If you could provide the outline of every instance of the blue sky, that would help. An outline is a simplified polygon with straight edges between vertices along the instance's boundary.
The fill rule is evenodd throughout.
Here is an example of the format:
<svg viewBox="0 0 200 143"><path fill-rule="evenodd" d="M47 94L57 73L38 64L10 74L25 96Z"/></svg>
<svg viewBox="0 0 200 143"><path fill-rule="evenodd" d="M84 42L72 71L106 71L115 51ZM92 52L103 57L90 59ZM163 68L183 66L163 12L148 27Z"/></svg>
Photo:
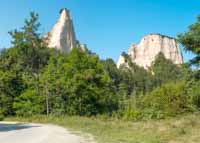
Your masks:
<svg viewBox="0 0 200 143"><path fill-rule="evenodd" d="M165 34L169 36L176 37L177 33L186 31L188 26L196 21L196 17L200 14L200 0L1 0L0 11L0 48L6 47L10 47L10 36L6 33L13 29L22 27L25 18L29 17L29 12L32 11L39 13L40 17L40 21L42 25L41 30L42 34L48 32L56 22L59 16L59 10L62 8L66 8L70 9L74 22L77 39L81 42L87 44L90 49L100 55L101 58L106 58L111 57L116 61L122 51L128 51L128 49L132 43L138 43L142 37L150 33L158 33ZM192 55L183 51L185 62L192 57Z"/></svg>

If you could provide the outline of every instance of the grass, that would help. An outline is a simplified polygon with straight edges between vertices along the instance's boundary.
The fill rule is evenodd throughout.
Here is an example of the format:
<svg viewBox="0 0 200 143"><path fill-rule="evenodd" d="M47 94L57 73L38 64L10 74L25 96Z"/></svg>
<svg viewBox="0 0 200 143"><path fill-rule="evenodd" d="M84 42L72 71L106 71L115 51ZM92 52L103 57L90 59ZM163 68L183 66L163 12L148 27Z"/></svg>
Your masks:
<svg viewBox="0 0 200 143"><path fill-rule="evenodd" d="M37 116L29 118L7 118L6 120L13 121L31 122L46 123L51 123L59 125L67 128L73 131L79 131L93 135L95 139L98 143L200 143L200 115L196 114L191 115L185 115L180 117L167 119L163 120L156 120L142 121L134 122L112 119L91 118L83 117L70 117L66 116L60 117L53 117Z"/></svg>

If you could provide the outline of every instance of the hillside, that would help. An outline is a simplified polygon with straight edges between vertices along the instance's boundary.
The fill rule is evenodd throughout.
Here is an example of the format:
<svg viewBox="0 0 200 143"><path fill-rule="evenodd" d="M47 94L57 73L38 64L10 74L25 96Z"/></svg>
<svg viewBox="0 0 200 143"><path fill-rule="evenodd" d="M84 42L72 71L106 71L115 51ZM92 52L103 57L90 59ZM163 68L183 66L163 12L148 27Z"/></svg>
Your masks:
<svg viewBox="0 0 200 143"><path fill-rule="evenodd" d="M132 54L122 53L125 63L118 67L114 61L110 58L105 60L100 59L97 53L95 53L84 47L76 40L71 19L67 10L62 8L61 13L61 18L50 33L50 39L45 39L39 31L40 26L38 13L31 12L30 17L26 19L23 27L10 32L12 46L6 49L0 50L0 120L30 121L57 124L62 126L92 134L99 142L106 143L119 142L136 143L140 142L149 143L161 143L165 142L170 143L199 143L199 134L200 89L200 47L199 43L200 39L200 19L195 23L190 26L187 32L179 34L176 40L172 38L157 34L148 36L142 40L141 44L130 49ZM178 41L182 44L186 51L192 52L195 56L187 63L183 63L181 52L178 46Z"/></svg>

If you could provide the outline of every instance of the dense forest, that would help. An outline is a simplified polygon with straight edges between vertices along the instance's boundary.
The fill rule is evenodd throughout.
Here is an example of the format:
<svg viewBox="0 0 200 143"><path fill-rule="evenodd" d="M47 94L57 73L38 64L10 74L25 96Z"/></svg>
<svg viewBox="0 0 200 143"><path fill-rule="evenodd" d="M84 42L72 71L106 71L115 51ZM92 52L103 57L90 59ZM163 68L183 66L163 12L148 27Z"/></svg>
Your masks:
<svg viewBox="0 0 200 143"><path fill-rule="evenodd" d="M70 53L64 53L53 48L48 48L39 32L40 23L38 21L38 14L31 13L30 18L25 20L25 25L20 29L9 32L12 38L12 47L0 50L0 119L9 116L56 115L65 115L92 116L102 115L130 120L141 120L154 118L159 119L176 116L182 114L198 112L200 105L200 47L199 43L200 39L200 17L196 22L190 26L188 32L180 34L176 37L187 52L191 52L196 56L190 61L182 65L176 65L171 61L165 58L162 53L159 54L149 70L142 68L131 62L129 57L126 53L122 53L128 62L128 67L122 66L118 69L115 63L112 59L101 60L98 55L89 50L83 51L78 47L74 48Z"/></svg>

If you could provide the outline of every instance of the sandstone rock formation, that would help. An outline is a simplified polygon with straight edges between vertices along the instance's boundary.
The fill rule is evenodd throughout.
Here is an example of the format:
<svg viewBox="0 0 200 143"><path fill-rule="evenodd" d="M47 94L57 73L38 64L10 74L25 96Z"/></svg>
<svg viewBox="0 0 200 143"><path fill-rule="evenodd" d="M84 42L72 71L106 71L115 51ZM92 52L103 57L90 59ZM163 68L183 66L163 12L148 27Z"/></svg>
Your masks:
<svg viewBox="0 0 200 143"><path fill-rule="evenodd" d="M56 48L62 51L67 52L68 52L73 48L77 47L77 42L74 30L72 18L70 16L69 10L65 9L61 9L60 13L60 17L58 21L53 28L51 32L49 32L45 38L45 40L50 48Z"/></svg>
<svg viewBox="0 0 200 143"><path fill-rule="evenodd" d="M128 54L133 62L140 66L145 67L143 68L148 69L151 65L155 58L159 52L162 52L166 58L171 60L174 64L181 64L183 63L183 59L181 51L180 51L178 42L174 38L159 34L151 34L149 35L148 35L143 38L142 39L138 45L133 44L130 48L128 52ZM117 65L119 67L123 64L127 64L123 56L121 55L119 58Z"/></svg>

